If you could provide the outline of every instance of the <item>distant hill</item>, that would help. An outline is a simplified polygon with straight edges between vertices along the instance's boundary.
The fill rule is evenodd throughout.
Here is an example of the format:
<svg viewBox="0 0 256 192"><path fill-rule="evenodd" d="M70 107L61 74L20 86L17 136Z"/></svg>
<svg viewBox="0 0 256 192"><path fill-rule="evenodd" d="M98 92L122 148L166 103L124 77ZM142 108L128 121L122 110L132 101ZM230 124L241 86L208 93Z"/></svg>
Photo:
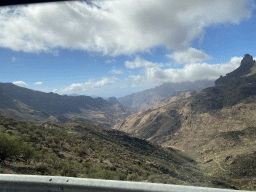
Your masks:
<svg viewBox="0 0 256 192"><path fill-rule="evenodd" d="M107 126L111 126L118 122L121 119L127 116L132 113L129 109L125 108L121 105L110 103L101 98L94 98L87 96L75 96L59 95L53 92L47 93L32 90L9 83L0 83L0 98L2 98L0 101L0 111L4 114L8 116L16 118L22 120L30 120L39 123L49 120L60 123L64 123L68 120L78 120L97 123Z"/></svg>
<svg viewBox="0 0 256 192"><path fill-rule="evenodd" d="M176 95L180 92L189 91L194 91L198 92L207 87L213 86L214 85L214 81L208 80L197 80L199 81L192 82L172 83L165 83L161 85L154 88L150 89L137 93L118 98L118 101L122 103L124 105L133 109L137 111L139 111L144 108L155 103L156 102L161 100L169 96Z"/></svg>
<svg viewBox="0 0 256 192"><path fill-rule="evenodd" d="M207 170L211 176L215 174L238 181L244 186L248 186L251 181L256 175L256 165L254 160L256 151L256 75L254 71L256 64L250 55L245 55L239 68L216 81L215 86L207 88L198 93L191 96L155 109L151 109L131 115L114 127L114 129L124 131L133 135L159 144L166 147L173 147L193 156L200 162L204 163Z"/></svg>

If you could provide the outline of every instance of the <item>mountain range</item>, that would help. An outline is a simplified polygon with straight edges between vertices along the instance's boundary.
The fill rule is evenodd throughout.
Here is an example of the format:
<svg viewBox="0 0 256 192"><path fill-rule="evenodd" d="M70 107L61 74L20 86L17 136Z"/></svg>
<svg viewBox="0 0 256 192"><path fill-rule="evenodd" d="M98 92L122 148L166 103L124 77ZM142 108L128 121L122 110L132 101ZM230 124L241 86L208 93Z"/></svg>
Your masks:
<svg viewBox="0 0 256 192"><path fill-rule="evenodd" d="M102 97L93 98L89 96L75 94L67 95L61 95L52 92L48 93L32 90L9 83L0 83L0 111L2 114L19 120L32 121L39 125L44 122L50 121L62 124L71 120L76 120L94 123L108 127L113 126L128 116L134 113L139 109L143 109L149 106L155 102L165 98L169 95L176 96L184 92L185 89L189 87L194 90L199 90L203 87L212 83L211 81L200 81L192 83L188 82L175 84L174 83L170 84L166 83L158 87L135 94L132 95L133 105L127 105L127 97L129 101L130 95L120 99L113 97L103 99ZM179 92L178 88L184 90Z"/></svg>

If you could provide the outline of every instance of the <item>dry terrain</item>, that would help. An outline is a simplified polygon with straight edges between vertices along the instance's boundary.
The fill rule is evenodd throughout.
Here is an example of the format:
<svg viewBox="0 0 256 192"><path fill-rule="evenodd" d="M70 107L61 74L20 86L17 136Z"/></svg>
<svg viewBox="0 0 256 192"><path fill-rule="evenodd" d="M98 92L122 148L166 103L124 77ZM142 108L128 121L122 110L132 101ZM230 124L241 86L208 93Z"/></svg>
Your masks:
<svg viewBox="0 0 256 192"><path fill-rule="evenodd" d="M193 158L198 162L203 170L211 176L219 176L232 179L234 181L239 182L240 189L256 190L256 162L255 160L256 154L256 85L255 64L249 56L244 56L249 58L243 59L239 68L216 81L217 85L205 89L201 92L165 105L140 112L129 116L124 120L112 128L122 131L158 144L164 147L170 147L174 149L179 150ZM249 60L249 64L245 63Z"/></svg>

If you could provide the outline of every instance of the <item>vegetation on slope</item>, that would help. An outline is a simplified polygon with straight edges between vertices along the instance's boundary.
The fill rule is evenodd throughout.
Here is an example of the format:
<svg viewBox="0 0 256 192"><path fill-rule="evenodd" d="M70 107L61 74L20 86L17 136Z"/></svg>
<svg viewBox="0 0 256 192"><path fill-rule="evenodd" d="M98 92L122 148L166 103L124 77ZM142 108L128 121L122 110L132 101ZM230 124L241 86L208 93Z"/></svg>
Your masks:
<svg viewBox="0 0 256 192"><path fill-rule="evenodd" d="M129 136L121 132L94 125L89 123L79 122L69 122L62 126L55 123L47 122L38 127L33 123L28 123L5 117L0 114L0 122L1 136L7 141L5 151L1 147L1 153L7 154L5 160L1 165L0 172L5 173L51 175L55 175L88 178L95 178L121 180L141 181L165 183L193 185L227 188L236 188L227 181L219 178L212 178L204 175L198 168L194 161L180 152L174 150L170 148L165 149L161 147L140 139ZM2 141L1 146L5 145ZM13 144L9 143L14 140Z"/></svg>

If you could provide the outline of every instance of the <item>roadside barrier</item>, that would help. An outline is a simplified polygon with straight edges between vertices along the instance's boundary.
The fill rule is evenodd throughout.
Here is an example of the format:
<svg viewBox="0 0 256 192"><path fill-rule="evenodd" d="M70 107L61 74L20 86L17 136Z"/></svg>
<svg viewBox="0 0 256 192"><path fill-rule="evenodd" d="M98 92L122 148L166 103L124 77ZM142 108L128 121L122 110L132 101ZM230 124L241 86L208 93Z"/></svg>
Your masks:
<svg viewBox="0 0 256 192"><path fill-rule="evenodd" d="M72 177L52 176L26 175L9 174L0 174L0 191L3 192L223 192L232 192L237 190L222 189L214 188L199 187L178 185L162 184L155 183L137 182L124 181L108 180L99 179L77 178Z"/></svg>

